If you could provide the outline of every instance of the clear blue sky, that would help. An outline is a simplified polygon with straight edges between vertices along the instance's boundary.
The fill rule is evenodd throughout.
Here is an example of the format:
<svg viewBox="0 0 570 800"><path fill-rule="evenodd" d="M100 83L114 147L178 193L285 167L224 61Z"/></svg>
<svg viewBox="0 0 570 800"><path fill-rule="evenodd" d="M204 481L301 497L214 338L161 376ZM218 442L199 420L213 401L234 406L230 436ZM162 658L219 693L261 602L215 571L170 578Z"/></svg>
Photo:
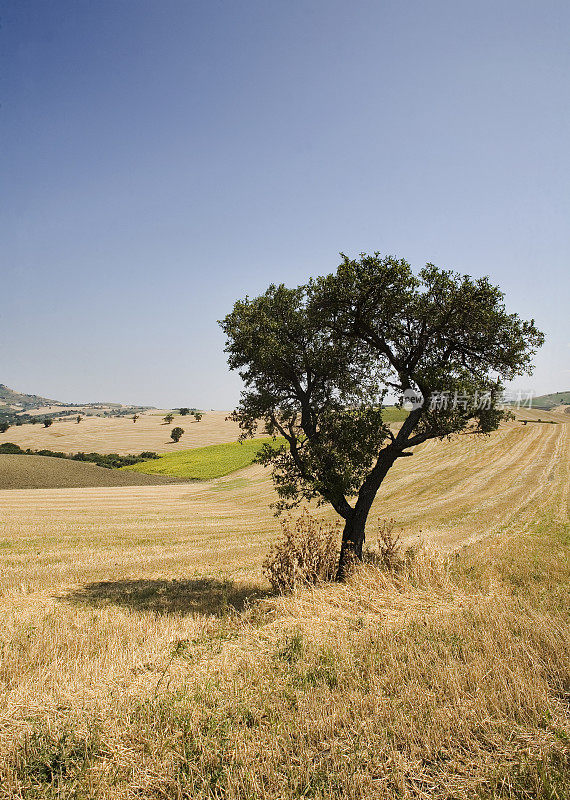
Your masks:
<svg viewBox="0 0 570 800"><path fill-rule="evenodd" d="M217 319L227 314L236 298L262 292L271 281L295 284L336 268L339 252L379 251L404 257L418 268L428 261L474 275L487 274L506 291L509 308L535 319L548 336L533 378L519 383L540 392L570 389L570 6L566 0L448 0L238 0L4 0L1 4L1 181L0 381L14 388L72 401L110 400L167 406L180 404L229 409L238 399L240 379L227 371Z"/></svg>

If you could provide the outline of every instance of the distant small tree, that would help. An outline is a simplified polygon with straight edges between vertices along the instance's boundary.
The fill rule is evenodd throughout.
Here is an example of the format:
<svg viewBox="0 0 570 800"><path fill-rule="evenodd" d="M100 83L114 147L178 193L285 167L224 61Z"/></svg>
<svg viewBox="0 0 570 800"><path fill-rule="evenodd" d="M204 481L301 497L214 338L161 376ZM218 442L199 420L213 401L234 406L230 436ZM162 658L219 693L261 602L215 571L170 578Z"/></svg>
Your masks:
<svg viewBox="0 0 570 800"><path fill-rule="evenodd" d="M8 422L4 421L0 422L0 433L4 433L10 428L10 424Z"/></svg>
<svg viewBox="0 0 570 800"><path fill-rule="evenodd" d="M178 409L181 416L185 416L189 414L190 412L190 408L184 407Z"/></svg>
<svg viewBox="0 0 570 800"><path fill-rule="evenodd" d="M82 420L82 416L80 415L78 415L76 421L78 425Z"/></svg>
<svg viewBox="0 0 570 800"><path fill-rule="evenodd" d="M194 417L197 423L198 422L202 420L203 415L201 412L197 411L196 410L193 414Z"/></svg>
<svg viewBox="0 0 570 800"><path fill-rule="evenodd" d="M132 418L134 424L138 419L139 417L140 416L135 413Z"/></svg>
<svg viewBox="0 0 570 800"><path fill-rule="evenodd" d="M45 418L43 421L43 424L45 428L46 428L50 427L53 423L53 419L49 418Z"/></svg>
<svg viewBox="0 0 570 800"><path fill-rule="evenodd" d="M168 413L163 419L165 423L166 424L170 424L174 420L174 416L172 413Z"/></svg>
<svg viewBox="0 0 570 800"><path fill-rule="evenodd" d="M174 442L178 442L184 433L184 429L180 427L174 427L171 432L171 438Z"/></svg>

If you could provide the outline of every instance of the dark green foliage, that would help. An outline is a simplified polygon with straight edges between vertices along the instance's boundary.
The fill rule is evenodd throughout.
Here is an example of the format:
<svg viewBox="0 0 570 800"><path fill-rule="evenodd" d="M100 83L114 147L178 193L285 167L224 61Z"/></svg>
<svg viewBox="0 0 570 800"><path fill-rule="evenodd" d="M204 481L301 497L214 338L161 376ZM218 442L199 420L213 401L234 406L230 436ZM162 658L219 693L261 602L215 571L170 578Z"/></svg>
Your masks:
<svg viewBox="0 0 570 800"><path fill-rule="evenodd" d="M0 454L25 454L25 451L17 445L13 443L9 442L4 443L0 444Z"/></svg>
<svg viewBox="0 0 570 800"><path fill-rule="evenodd" d="M5 433L10 427L10 423L6 421L0 421L0 433Z"/></svg>
<svg viewBox="0 0 570 800"><path fill-rule="evenodd" d="M194 417L197 423L198 422L202 420L203 415L202 413L198 411L194 411L193 414Z"/></svg>
<svg viewBox="0 0 570 800"><path fill-rule="evenodd" d="M220 323L226 335L226 351L230 368L237 370L246 384L238 407L233 414L245 437L252 436L260 425L267 434L284 436L288 445L279 447L265 446L257 460L272 465L280 510L313 498L330 503L345 520L341 568L350 553L361 558L367 514L384 477L398 458L412 454L411 448L429 439L444 438L456 433L489 433L507 414L499 405L503 381L531 371L532 357L545 338L533 324L505 311L502 292L486 278L476 279L428 265L416 275L406 261L376 254L352 260L345 256L336 272L293 289L272 285L261 297L236 302L233 311ZM406 391L423 396L423 404L413 408L396 433L383 418L383 399L389 391L403 398ZM438 395L458 402L431 403Z"/></svg>
<svg viewBox="0 0 570 800"><path fill-rule="evenodd" d="M99 466L111 469L129 466L145 461L159 458L157 453L150 451L146 451L138 455L129 455L86 453L69 454L59 451L52 451L48 449L37 450L29 449L24 450L15 444L7 442L0 445L0 454L10 454L33 455L45 456L93 463Z"/></svg>
<svg viewBox="0 0 570 800"><path fill-rule="evenodd" d="M191 410L190 408L184 407L178 409L181 416L185 416L189 414Z"/></svg>
<svg viewBox="0 0 570 800"><path fill-rule="evenodd" d="M79 453L69 457L73 460L95 463L99 466L111 469L118 468L125 466L129 466L148 460L158 458L158 454L154 453L150 453L137 455L119 455L114 453L110 454L88 453ZM49 453L38 453L41 455Z"/></svg>
<svg viewBox="0 0 570 800"><path fill-rule="evenodd" d="M171 438L174 442L178 442L184 433L184 429L180 427L174 427L171 432Z"/></svg>
<svg viewBox="0 0 570 800"><path fill-rule="evenodd" d="M43 424L45 428L46 428L50 427L53 423L53 419L49 418L45 418L43 421Z"/></svg>

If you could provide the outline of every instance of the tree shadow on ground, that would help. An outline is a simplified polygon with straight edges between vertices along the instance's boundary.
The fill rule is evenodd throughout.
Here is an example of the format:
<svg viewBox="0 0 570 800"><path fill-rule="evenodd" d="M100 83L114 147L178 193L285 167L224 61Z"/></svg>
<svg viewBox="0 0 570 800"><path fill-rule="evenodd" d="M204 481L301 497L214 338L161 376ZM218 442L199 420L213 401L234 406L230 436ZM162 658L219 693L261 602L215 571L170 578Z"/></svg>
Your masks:
<svg viewBox="0 0 570 800"><path fill-rule="evenodd" d="M177 614L181 615L194 614L224 616L235 611L241 612L251 602L268 596L272 593L254 584L235 583L230 580L220 580L208 577L192 579L177 579L169 580L147 579L130 579L94 582L86 585L70 593L66 598L70 602L77 605L88 605L100 608L115 605L139 611L149 611L161 614Z"/></svg>

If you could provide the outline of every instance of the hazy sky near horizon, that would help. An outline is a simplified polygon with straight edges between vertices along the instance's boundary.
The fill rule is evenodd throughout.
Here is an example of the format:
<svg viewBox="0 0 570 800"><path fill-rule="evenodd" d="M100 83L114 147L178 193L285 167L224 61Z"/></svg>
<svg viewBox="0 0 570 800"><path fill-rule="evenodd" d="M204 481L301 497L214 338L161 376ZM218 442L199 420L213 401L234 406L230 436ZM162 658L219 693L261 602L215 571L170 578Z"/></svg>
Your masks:
<svg viewBox="0 0 570 800"><path fill-rule="evenodd" d="M239 399L240 379L228 372L217 320L230 311L235 298L261 293L272 281L293 285L336 268L339 250L351 255L377 250L406 258L416 269L429 262L473 275L488 275L505 290L508 308L535 320L548 336L533 376L516 384L539 393L570 389L570 6L566 0L430 0L239 0L2 0L1 7L1 181L0 381L15 389L73 402L105 400L169 407L182 404L227 409Z"/></svg>

